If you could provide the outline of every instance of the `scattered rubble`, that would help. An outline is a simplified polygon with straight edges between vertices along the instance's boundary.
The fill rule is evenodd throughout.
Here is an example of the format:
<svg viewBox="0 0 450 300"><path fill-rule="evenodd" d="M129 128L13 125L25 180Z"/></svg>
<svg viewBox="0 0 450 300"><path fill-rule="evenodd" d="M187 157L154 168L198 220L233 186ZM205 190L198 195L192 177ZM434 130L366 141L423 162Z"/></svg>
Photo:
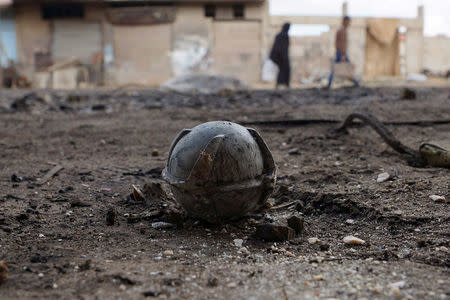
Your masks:
<svg viewBox="0 0 450 300"><path fill-rule="evenodd" d="M363 240L354 236L352 236L351 235L343 238L343 242L348 245L364 245L366 242Z"/></svg>
<svg viewBox="0 0 450 300"><path fill-rule="evenodd" d="M161 222L154 222L151 224L152 228L157 229L167 229L174 228L175 226L175 225L171 223L165 222L159 221Z"/></svg>
<svg viewBox="0 0 450 300"><path fill-rule="evenodd" d="M429 198L435 202L446 203L446 198L444 196L438 195L430 195Z"/></svg>
<svg viewBox="0 0 450 300"><path fill-rule="evenodd" d="M291 155L295 155L299 154L299 149L297 148L292 148L288 150L288 154Z"/></svg>
<svg viewBox="0 0 450 300"><path fill-rule="evenodd" d="M106 225L111 226L113 226L116 222L116 218L117 220L118 215L117 211L115 207L110 207L107 212L106 215Z"/></svg>
<svg viewBox="0 0 450 300"><path fill-rule="evenodd" d="M382 172L384 173L380 173L377 178L377 183L381 183L386 181L391 178L390 174L386 172Z"/></svg>
<svg viewBox="0 0 450 300"><path fill-rule="evenodd" d="M36 184L38 185L42 185L44 184L51 178L60 172L60 171L65 168L61 165L57 165L55 166L45 174L46 175L39 180L38 180Z"/></svg>
<svg viewBox="0 0 450 300"><path fill-rule="evenodd" d="M243 90L247 88L241 81L235 78L217 75L195 74L193 75L186 75L174 78L167 81L161 85L161 89L165 91L169 91L182 93L197 94L217 94L227 92L231 92L239 90Z"/></svg>
<svg viewBox="0 0 450 300"><path fill-rule="evenodd" d="M241 247L242 247L244 241L241 239L234 239L233 241L235 246L240 248Z"/></svg>
<svg viewBox="0 0 450 300"><path fill-rule="evenodd" d="M263 225L258 225L256 228L256 237L263 239L264 241L271 242L284 241L293 239L295 235L295 231L291 228L287 226L278 225L270 224L261 224Z"/></svg>
<svg viewBox="0 0 450 300"><path fill-rule="evenodd" d="M210 287L214 287L218 286L218 279L215 277L211 277L208 279L207 286Z"/></svg>
<svg viewBox="0 0 450 300"><path fill-rule="evenodd" d="M310 237L312 238L308 238L308 240L307 240L310 245L313 245L319 242L320 242L319 238L315 237Z"/></svg>
<svg viewBox="0 0 450 300"><path fill-rule="evenodd" d="M135 185L132 185L133 191L133 195L135 200L138 201L143 201L141 202L145 201L145 196L141 190L140 189L140 188Z"/></svg>
<svg viewBox="0 0 450 300"><path fill-rule="evenodd" d="M7 262L3 261L0 261L0 285L8 278L9 272L8 266Z"/></svg>
<svg viewBox="0 0 450 300"><path fill-rule="evenodd" d="M312 279L315 281L323 281L325 280L324 276L320 274L321 275L314 275Z"/></svg>
<svg viewBox="0 0 450 300"><path fill-rule="evenodd" d="M416 99L416 92L413 90L409 88L404 88L402 94L402 99L408 100L412 100Z"/></svg>
<svg viewBox="0 0 450 300"><path fill-rule="evenodd" d="M302 217L296 216L291 216L288 220L288 226L293 229L295 230L296 234L300 234L303 232L304 226L304 220Z"/></svg>

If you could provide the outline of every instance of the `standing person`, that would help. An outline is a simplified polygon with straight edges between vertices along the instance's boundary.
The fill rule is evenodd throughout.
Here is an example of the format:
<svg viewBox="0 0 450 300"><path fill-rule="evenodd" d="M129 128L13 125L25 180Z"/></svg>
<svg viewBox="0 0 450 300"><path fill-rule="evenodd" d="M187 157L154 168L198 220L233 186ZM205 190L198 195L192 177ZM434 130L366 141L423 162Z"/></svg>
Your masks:
<svg viewBox="0 0 450 300"><path fill-rule="evenodd" d="M335 44L336 52L336 57L334 61L334 62L338 63L339 62L350 62L349 58L347 54L347 29L350 25L352 19L348 16L344 16L341 28L337 31L336 36ZM330 88L333 80L334 75L332 70L329 77L328 88ZM360 86L359 82L355 79L353 80L356 86Z"/></svg>
<svg viewBox="0 0 450 300"><path fill-rule="evenodd" d="M277 88L281 85L290 86L290 71L289 48L289 38L288 34L290 27L290 23L285 23L282 28L281 32L278 33L275 39L270 55L270 59L278 66L279 70L276 87Z"/></svg>

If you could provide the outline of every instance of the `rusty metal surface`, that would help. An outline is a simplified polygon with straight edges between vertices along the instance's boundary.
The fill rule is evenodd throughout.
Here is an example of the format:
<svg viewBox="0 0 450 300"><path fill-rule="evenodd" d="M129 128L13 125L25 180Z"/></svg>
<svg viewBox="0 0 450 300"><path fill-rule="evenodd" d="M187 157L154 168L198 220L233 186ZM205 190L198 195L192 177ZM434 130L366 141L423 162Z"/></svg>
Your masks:
<svg viewBox="0 0 450 300"><path fill-rule="evenodd" d="M164 179L168 182L177 201L192 215L206 220L213 223L220 223L255 210L264 205L274 187L276 178L276 167L271 153L264 141L256 130L246 128L231 122L218 121L201 124L191 130L187 129L182 130L175 139L170 149L167 165L163 172Z"/></svg>

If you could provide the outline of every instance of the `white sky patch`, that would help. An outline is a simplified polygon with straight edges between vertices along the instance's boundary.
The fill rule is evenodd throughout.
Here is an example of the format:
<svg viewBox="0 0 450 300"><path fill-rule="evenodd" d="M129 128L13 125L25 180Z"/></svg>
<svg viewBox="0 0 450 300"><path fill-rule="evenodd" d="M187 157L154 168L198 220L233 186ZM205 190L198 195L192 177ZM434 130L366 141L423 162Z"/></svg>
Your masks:
<svg viewBox="0 0 450 300"><path fill-rule="evenodd" d="M424 35L431 36L442 34L450 36L450 0L348 0L348 12L350 16L363 17L391 17L414 18L417 16L418 5L424 5ZM274 15L302 15L325 16L340 16L342 11L342 4L345 0L269 0L270 4L270 13Z"/></svg>

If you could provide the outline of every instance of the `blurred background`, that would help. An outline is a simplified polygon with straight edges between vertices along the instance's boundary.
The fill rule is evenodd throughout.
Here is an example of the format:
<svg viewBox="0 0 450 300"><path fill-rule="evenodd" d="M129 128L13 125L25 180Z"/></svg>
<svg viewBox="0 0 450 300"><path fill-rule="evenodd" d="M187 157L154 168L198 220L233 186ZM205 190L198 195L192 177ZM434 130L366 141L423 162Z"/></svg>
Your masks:
<svg viewBox="0 0 450 300"><path fill-rule="evenodd" d="M330 61L334 54L334 40L343 15L352 16L352 23L348 31L349 44L348 51L357 73L366 83L404 80L421 81L440 80L448 83L450 64L450 2L445 0L419 0L383 1L355 0L345 1L323 0L314 1L294 0L266 0L217 1L186 0L162 1L142 0L138 1L106 0L0 0L1 14L1 40L0 49L3 87L68 88L86 88L100 86L118 86L129 85L158 86L171 78L195 74L215 74L233 77L253 87L264 87L261 78L262 66L267 58L275 36L284 22L291 22L290 53L292 68L292 82L294 86L325 85L330 69Z"/></svg>

